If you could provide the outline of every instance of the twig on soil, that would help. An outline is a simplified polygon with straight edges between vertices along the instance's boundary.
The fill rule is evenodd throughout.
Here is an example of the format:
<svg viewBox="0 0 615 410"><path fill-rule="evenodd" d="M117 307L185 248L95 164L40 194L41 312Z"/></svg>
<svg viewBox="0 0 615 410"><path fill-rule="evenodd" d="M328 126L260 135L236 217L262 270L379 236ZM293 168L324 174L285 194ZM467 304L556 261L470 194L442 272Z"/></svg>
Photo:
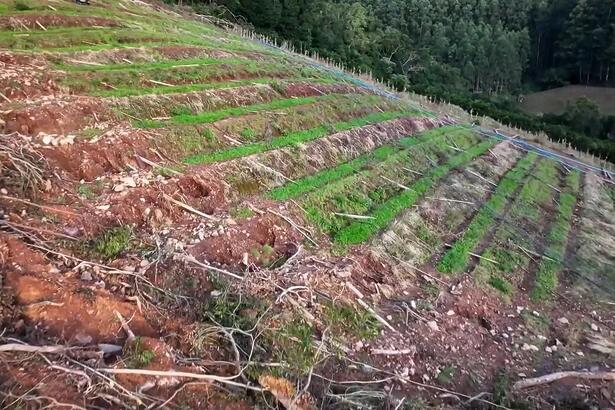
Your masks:
<svg viewBox="0 0 615 410"><path fill-rule="evenodd" d="M452 285L426 272L395 256L392 257L402 264L403 264L427 277L436 281L442 284L448 288Z"/></svg>
<svg viewBox="0 0 615 410"><path fill-rule="evenodd" d="M296 181L293 180L285 176L285 175L278 171L257 161L249 159L244 160L253 166L262 168L269 172L279 176L285 180L292 183L296 184Z"/></svg>
<svg viewBox="0 0 615 410"><path fill-rule="evenodd" d="M135 157L154 168L163 169L164 169L168 172L177 175L184 175L184 174L173 169L165 167L154 162L135 153Z"/></svg>
<svg viewBox="0 0 615 410"><path fill-rule="evenodd" d="M551 383L560 380L568 378L575 378L583 380L598 380L615 382L615 371L607 372L592 372L570 371L563 371L549 374L539 377L527 379L516 382L513 386L513 390L519 390Z"/></svg>
<svg viewBox="0 0 615 410"><path fill-rule="evenodd" d="M215 272L223 274L234 278L238 280L242 280L245 278L243 277L223 269L217 268L208 264L198 261L195 257L184 254L179 254L181 259L183 259L185 262L194 264L204 269L211 270Z"/></svg>
<svg viewBox="0 0 615 410"><path fill-rule="evenodd" d="M405 190L412 190L412 189L398 182L392 180L386 177L381 175L381 178L386 181L395 185L400 188L404 189Z"/></svg>
<svg viewBox="0 0 615 410"><path fill-rule="evenodd" d="M406 167L402 167L400 168L411 173L421 176L425 175L424 174L420 172L416 171Z"/></svg>
<svg viewBox="0 0 615 410"><path fill-rule="evenodd" d="M417 352L416 351L415 349L404 349L400 350L386 349L372 349L370 354L377 355L385 355L389 356L398 355L411 355Z"/></svg>
<svg viewBox="0 0 615 410"><path fill-rule="evenodd" d="M494 182L489 180L478 173L473 171L469 169L467 169L467 172L474 176L495 187L499 186Z"/></svg>
<svg viewBox="0 0 615 410"><path fill-rule="evenodd" d="M170 87L174 87L175 85L167 83L154 80L149 79L145 80L154 84Z"/></svg>
<svg viewBox="0 0 615 410"><path fill-rule="evenodd" d="M306 228L296 223L289 218L273 210L268 208L267 211L283 219L293 227L315 246L318 247L318 244L312 239L310 235L310 231Z"/></svg>
<svg viewBox="0 0 615 410"><path fill-rule="evenodd" d="M346 282L346 286L357 296L357 302L376 318L380 322L393 332L397 333L397 330L383 318L372 308L363 300L363 294L350 282Z"/></svg>
<svg viewBox="0 0 615 410"><path fill-rule="evenodd" d="M501 264L497 261L480 255L472 252L468 252L468 256L469 255L482 260L485 260L494 264L498 265ZM445 246L449 248L450 248L454 247L450 244L446 243Z"/></svg>
<svg viewBox="0 0 615 410"><path fill-rule="evenodd" d="M73 348L61 345L38 346L34 346L26 344L14 343L10 343L8 344L0 345L0 353L5 352L17 352L38 353L59 354L73 349Z"/></svg>
<svg viewBox="0 0 615 410"><path fill-rule="evenodd" d="M41 24L37 19L36 21L35 21L38 26L45 31L47 31L47 28Z"/></svg>
<svg viewBox="0 0 615 410"><path fill-rule="evenodd" d="M25 204L36 207L42 209L54 212L62 213L73 216L81 216L77 214L69 211L67 211L62 209L58 209L48 206L37 204L27 200L6 195L0 195L0 198L3 199L19 202Z"/></svg>
<svg viewBox="0 0 615 410"><path fill-rule="evenodd" d="M6 102L11 103L12 101L2 93L0 91L0 97L2 97Z"/></svg>
<svg viewBox="0 0 615 410"><path fill-rule="evenodd" d="M194 379L201 380L205 380L213 382L217 382L247 389L259 392L264 392L262 388L237 382L232 380L239 376L232 376L226 377L213 375L192 373L177 371L162 371L142 369L129 369L107 368L102 369L96 369L100 372L108 374L120 374L137 375L161 377L173 377Z"/></svg>
<svg viewBox="0 0 615 410"><path fill-rule="evenodd" d="M59 237L66 239L75 241L79 241L81 239L75 237L42 228L34 227L7 221L8 220L0 220L0 226L4 225L10 228L15 227L28 230L32 230L40 233L53 235Z"/></svg>
<svg viewBox="0 0 615 410"><path fill-rule="evenodd" d="M116 310L114 310L114 312L121 324L122 328L127 335L127 342L131 342L137 338L130 328L128 324L120 313Z"/></svg>
<svg viewBox="0 0 615 410"><path fill-rule="evenodd" d="M164 198L170 202L186 210L209 220L215 221L219 221L219 219L210 215L208 215L184 203L177 200L166 194L163 194Z"/></svg>
<svg viewBox="0 0 615 410"><path fill-rule="evenodd" d="M436 197L426 196L425 198L427 199L439 201L455 203L458 203L470 205L477 205L473 202L461 200L458 200L446 198L442 198Z"/></svg>

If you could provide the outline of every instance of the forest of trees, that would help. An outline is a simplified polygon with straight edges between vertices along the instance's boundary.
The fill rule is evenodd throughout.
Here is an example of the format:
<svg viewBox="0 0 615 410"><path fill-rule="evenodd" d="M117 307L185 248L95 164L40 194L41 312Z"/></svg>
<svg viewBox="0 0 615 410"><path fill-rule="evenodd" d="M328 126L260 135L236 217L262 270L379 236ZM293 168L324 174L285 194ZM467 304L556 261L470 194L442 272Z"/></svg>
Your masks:
<svg viewBox="0 0 615 410"><path fill-rule="evenodd" d="M244 18L259 32L288 41L298 48L315 52L353 68L372 72L374 76L400 89L409 89L448 100L502 120L502 114L515 125L535 121L532 128L546 130L547 125L561 125L557 117L537 118L522 113L515 108L516 96L523 91L551 88L567 84L615 86L615 0L289 0L183 0L198 10L230 19ZM606 134L589 136L600 140L591 148L582 143L580 133L586 133L572 124L563 128L554 138L577 141L579 148L601 152L615 159L614 142L607 140L614 130L605 126Z"/></svg>

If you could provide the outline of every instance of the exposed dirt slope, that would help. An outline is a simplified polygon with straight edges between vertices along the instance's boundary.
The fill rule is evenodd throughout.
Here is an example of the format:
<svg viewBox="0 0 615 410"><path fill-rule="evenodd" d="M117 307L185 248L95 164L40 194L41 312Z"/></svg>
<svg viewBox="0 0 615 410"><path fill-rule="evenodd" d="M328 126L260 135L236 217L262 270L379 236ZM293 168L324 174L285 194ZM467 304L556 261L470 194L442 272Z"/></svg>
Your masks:
<svg viewBox="0 0 615 410"><path fill-rule="evenodd" d="M614 382L607 380L615 365L615 241L615 186L601 174L585 174L487 137L408 100L383 97L299 58L201 22L185 11L139 1L91 1L90 7L64 2L0 0L0 335L0 408L339 408L609 408L615 406ZM515 389L518 381L566 369L607 375L590 381L576 376L533 388Z"/></svg>

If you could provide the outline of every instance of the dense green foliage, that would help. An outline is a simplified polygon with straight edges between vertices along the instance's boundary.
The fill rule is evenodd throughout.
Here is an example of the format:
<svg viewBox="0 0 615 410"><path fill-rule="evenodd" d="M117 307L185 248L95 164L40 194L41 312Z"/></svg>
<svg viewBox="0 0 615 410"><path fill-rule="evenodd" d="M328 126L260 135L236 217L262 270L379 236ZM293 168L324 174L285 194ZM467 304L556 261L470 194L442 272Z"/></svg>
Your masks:
<svg viewBox="0 0 615 410"><path fill-rule="evenodd" d="M478 91L510 90L520 85L524 75L550 86L568 82L605 84L613 81L610 71L615 62L615 45L613 33L615 20L615 0L467 0L221 0L214 1L193 0L192 5L226 17L242 16L262 32L287 40L304 49L315 51L353 67L372 70L378 77L404 84L408 79L412 84L457 86Z"/></svg>
<svg viewBox="0 0 615 410"><path fill-rule="evenodd" d="M615 0L430 0L191 0L191 4L200 11L232 19L244 18L259 31L276 38L288 41L300 49L318 53L353 68L368 71L399 89L409 89L450 101L464 108L531 131L544 131L554 140L566 140L578 148L615 160L615 144L607 137L615 135L612 119L601 118L598 122L601 126L589 133L575 122L553 117L539 118L518 110L516 95L529 88L545 89L571 83L576 84L614 85L615 81L611 72L615 66Z"/></svg>

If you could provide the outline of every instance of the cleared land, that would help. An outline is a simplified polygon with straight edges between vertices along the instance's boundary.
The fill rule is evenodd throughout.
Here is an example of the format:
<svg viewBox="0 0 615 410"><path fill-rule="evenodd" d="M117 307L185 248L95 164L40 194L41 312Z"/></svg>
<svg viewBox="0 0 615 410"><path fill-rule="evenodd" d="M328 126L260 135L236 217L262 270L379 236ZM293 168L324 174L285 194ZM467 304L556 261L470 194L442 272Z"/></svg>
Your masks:
<svg viewBox="0 0 615 410"><path fill-rule="evenodd" d="M514 381L558 370L612 371L615 322L615 185L603 175L583 173L436 115L418 104L373 93L349 78L307 62L304 58L252 41L155 4L114 0L81 6L68 1L0 2L0 363L0 407L17 408L265 408L455 408L460 406L545 408L562 403L606 408L612 404L611 381L598 379L586 384L576 378L529 390L514 390Z"/></svg>
<svg viewBox="0 0 615 410"><path fill-rule="evenodd" d="M521 108L531 113L538 114L546 113L561 114L565 111L567 104L574 103L577 99L585 97L594 102L599 108L603 115L615 115L615 89L613 88L572 85L531 94L525 95L521 104Z"/></svg>

